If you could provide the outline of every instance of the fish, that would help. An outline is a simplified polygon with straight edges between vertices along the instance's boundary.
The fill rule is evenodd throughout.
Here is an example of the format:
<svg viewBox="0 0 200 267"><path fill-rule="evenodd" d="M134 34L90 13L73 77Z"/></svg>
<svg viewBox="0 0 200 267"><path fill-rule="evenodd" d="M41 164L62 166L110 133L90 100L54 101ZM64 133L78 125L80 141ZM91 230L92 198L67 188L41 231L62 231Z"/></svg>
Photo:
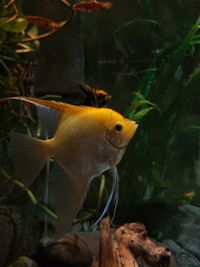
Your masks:
<svg viewBox="0 0 200 267"><path fill-rule="evenodd" d="M78 212L82 205L90 184L93 178L98 176L109 169L114 170L116 166L122 158L128 144L136 132L138 125L135 121L132 121L110 108L101 108L85 106L78 106L65 103L28 97L10 97L3 100L14 100L23 101L35 105L43 114L43 121L45 121L45 130L50 130L48 136L49 138L45 140L13 132L10 133L10 142L13 162L16 174L28 188L31 186L49 159L53 158L65 173L67 178L65 183L67 188L68 194L63 193L62 194L66 212L61 211L58 215L59 224L57 231L60 235L69 230ZM45 118L45 108L47 111ZM55 111L55 116L51 113ZM53 115L53 119L49 118Z"/></svg>
<svg viewBox="0 0 200 267"><path fill-rule="evenodd" d="M80 89L84 92L86 97L85 101L86 105L91 106L102 107L106 107L107 105L110 101L112 96L107 93L106 91L97 89L90 86L84 83L80 82L77 83L80 85Z"/></svg>

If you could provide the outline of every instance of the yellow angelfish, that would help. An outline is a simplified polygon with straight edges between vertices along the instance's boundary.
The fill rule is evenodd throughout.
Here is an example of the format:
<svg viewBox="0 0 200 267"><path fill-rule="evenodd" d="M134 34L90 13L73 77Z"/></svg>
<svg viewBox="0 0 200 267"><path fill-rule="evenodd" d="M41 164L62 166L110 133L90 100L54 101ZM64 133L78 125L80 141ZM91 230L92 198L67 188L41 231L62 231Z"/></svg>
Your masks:
<svg viewBox="0 0 200 267"><path fill-rule="evenodd" d="M17 175L21 178L26 186L30 186L36 178L45 164L50 158L54 158L64 171L71 181L68 185L68 191L71 192L70 198L66 196L66 214L62 215L68 227L72 224L87 192L91 179L99 175L103 172L117 165L120 161L125 151L126 147L136 131L138 126L135 122L128 119L112 109L106 108L100 108L81 106L76 106L54 101L48 101L34 98L24 97L12 97L6 99L13 99L28 102L42 108L53 109L58 114L52 137L46 140L42 140L21 134L11 133L11 147L13 160ZM50 117L46 117L46 122L50 121Z"/></svg>

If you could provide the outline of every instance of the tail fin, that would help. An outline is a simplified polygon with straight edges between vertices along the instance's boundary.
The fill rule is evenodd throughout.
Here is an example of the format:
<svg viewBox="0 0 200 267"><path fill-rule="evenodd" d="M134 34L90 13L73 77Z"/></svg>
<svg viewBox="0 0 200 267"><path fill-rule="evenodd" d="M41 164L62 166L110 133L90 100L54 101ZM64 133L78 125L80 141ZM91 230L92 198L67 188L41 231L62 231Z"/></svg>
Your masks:
<svg viewBox="0 0 200 267"><path fill-rule="evenodd" d="M11 133L10 136L11 141L10 142L13 161L16 173L22 180L25 185L25 186L30 187L33 182L38 175L45 164L49 157L48 152L45 141L41 140L21 134L15 133Z"/></svg>

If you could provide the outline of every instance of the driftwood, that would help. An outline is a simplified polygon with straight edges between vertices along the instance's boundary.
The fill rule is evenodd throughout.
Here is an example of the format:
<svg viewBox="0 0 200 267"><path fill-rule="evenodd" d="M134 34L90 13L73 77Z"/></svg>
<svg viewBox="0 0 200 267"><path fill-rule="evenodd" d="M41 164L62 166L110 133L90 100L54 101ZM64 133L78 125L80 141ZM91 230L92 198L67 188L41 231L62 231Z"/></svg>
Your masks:
<svg viewBox="0 0 200 267"><path fill-rule="evenodd" d="M126 224L114 230L110 229L109 224L109 219L106 218L101 221L100 228L100 232L78 233L68 233L63 238L51 243L45 247L43 247L42 254L42 258L45 259L46 266L69 266L78 266L85 267L83 266L98 267L142 267L146 266L157 267L174 267L173 258L169 249L164 246L157 244L152 240L147 237L147 232L144 225L140 223L134 223ZM42 261L43 265L44 261Z"/></svg>
<svg viewBox="0 0 200 267"><path fill-rule="evenodd" d="M1 205L0 208L0 266L3 266L8 263L15 259L19 256L24 255L29 256L34 254L38 250L39 244L40 234L39 223L37 219L34 215L30 213L30 210L24 208L19 206L7 206Z"/></svg>
<svg viewBox="0 0 200 267"><path fill-rule="evenodd" d="M39 265L34 261L30 258L26 256L23 256L19 257L14 261L5 267L39 267Z"/></svg>

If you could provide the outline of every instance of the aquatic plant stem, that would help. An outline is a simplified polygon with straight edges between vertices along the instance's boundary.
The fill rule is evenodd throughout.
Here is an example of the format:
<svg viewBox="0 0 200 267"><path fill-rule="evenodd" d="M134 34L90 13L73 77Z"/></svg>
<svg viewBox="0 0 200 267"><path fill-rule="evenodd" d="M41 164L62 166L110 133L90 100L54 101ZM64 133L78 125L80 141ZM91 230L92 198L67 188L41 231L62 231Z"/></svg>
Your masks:
<svg viewBox="0 0 200 267"><path fill-rule="evenodd" d="M44 201L45 205L48 206L49 200L49 182L50 166L50 161L48 160L46 164L46 171L45 184ZM44 221L44 236L47 236L48 234L48 219L47 214L45 214ZM48 133L46 129L45 134L45 140L48 139Z"/></svg>

